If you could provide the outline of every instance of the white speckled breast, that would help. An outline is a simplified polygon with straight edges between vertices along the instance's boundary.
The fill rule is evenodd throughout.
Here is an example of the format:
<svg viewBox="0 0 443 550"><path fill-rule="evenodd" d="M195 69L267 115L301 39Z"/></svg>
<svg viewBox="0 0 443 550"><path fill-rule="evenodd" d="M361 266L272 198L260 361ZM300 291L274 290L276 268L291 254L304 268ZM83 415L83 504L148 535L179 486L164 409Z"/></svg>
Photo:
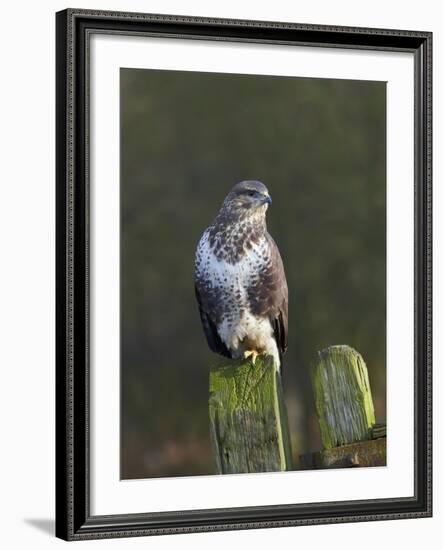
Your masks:
<svg viewBox="0 0 443 550"><path fill-rule="evenodd" d="M207 229L201 239L197 248L195 263L195 278L205 302L205 308L214 321L221 339L235 357L242 357L245 350L254 349L273 355L278 366L279 356L271 324L268 318L256 316L251 313L250 300L247 290L255 287L260 278L260 273L265 270L270 261L269 245L264 235L255 243L249 243L247 250L236 263L231 263L223 259L219 259L210 244L210 236Z"/></svg>

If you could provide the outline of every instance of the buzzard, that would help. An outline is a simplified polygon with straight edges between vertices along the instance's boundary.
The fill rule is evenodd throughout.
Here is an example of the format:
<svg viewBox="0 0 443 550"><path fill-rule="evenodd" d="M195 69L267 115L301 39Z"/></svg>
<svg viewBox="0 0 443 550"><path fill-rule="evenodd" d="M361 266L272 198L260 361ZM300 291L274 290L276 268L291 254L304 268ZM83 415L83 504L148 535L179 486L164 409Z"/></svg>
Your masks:
<svg viewBox="0 0 443 550"><path fill-rule="evenodd" d="M282 260L277 246L266 228L266 210L272 202L266 186L259 181L247 180L236 184L226 197L214 221L204 232L198 244L195 257L195 289L202 323L209 347L214 352L230 358L238 359L251 356L254 362L257 355L263 353L273 357L276 367L280 368L282 357L287 347L288 321L288 290Z"/></svg>

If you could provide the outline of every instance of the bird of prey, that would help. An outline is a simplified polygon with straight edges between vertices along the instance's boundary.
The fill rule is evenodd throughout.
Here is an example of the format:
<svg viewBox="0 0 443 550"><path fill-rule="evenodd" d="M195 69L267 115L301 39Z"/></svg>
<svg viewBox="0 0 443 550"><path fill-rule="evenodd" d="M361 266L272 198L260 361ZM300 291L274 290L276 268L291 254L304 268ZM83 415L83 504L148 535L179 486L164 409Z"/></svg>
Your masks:
<svg viewBox="0 0 443 550"><path fill-rule="evenodd" d="M209 347L213 352L235 359L251 357L253 362L258 354L272 355L276 367L280 368L282 357L287 348L288 322L288 289L282 260L277 246L266 228L266 211L272 200L266 187L261 181L247 180L236 184L226 197L214 221L204 232L197 247L195 258L195 289L202 323Z"/></svg>

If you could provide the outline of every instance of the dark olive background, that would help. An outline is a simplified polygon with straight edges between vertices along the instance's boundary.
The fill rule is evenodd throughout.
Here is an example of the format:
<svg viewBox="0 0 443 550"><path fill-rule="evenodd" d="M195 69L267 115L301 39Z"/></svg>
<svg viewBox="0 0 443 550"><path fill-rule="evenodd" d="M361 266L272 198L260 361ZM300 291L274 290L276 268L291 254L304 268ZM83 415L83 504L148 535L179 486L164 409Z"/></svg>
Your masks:
<svg viewBox="0 0 443 550"><path fill-rule="evenodd" d="M312 399L309 368L318 350L333 344L350 344L362 354L368 366L378 421L385 419L386 385L386 285L386 83L377 82L121 69L121 478L133 478L214 473L208 430L208 368L218 358L209 351L201 327L193 289L193 255L201 233L210 224L230 187L242 179L259 179L268 186L274 202L268 213L268 227L282 254L289 287L289 349L284 359L283 381L295 458L321 446Z"/></svg>

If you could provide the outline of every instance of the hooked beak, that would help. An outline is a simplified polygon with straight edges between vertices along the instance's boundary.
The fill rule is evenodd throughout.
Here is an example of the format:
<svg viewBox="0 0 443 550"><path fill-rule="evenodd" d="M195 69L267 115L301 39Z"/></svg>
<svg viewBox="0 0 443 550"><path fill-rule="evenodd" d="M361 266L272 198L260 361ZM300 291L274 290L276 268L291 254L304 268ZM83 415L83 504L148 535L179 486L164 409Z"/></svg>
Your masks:
<svg viewBox="0 0 443 550"><path fill-rule="evenodd" d="M263 204L273 205L272 204L272 200L270 196L268 195L266 196L265 196L263 200Z"/></svg>

